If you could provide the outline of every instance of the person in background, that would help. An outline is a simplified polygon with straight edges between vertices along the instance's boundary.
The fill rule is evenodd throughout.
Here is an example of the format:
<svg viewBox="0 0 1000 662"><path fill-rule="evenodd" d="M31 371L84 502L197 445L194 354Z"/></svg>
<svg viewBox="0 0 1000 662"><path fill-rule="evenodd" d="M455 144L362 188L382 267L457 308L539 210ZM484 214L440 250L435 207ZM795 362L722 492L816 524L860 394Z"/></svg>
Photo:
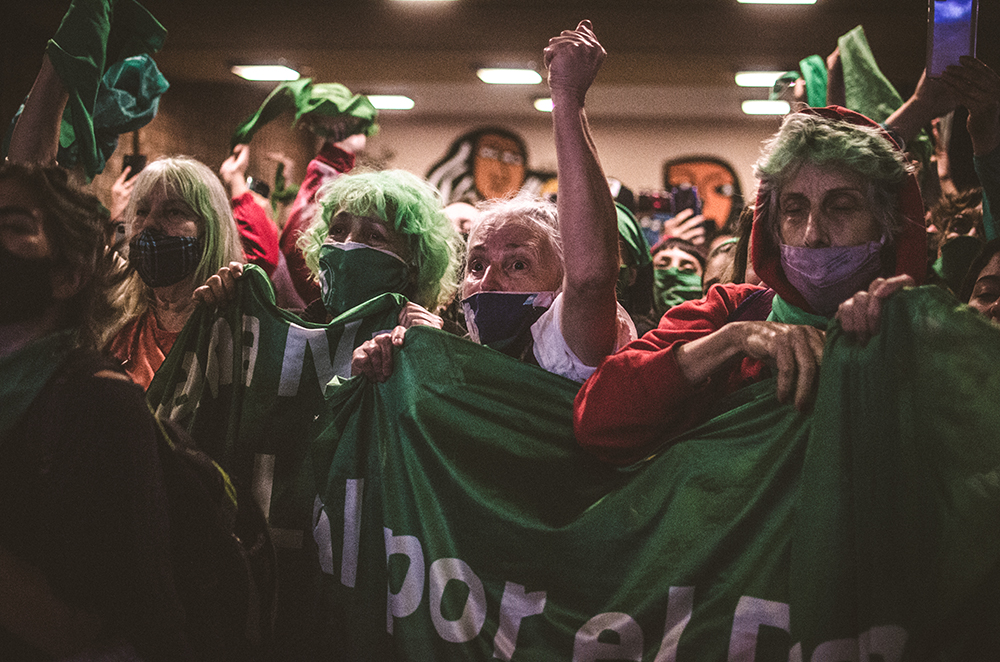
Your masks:
<svg viewBox="0 0 1000 662"><path fill-rule="evenodd" d="M621 262L619 277L616 293L619 304L627 311L638 331L640 326L647 323L649 313L653 306L653 273L652 256L645 235L634 214L622 203L616 202Z"/></svg>
<svg viewBox="0 0 1000 662"><path fill-rule="evenodd" d="M978 311L996 325L1000 325L1000 238L989 241L985 244L979 254L972 263L961 288L958 293L959 299Z"/></svg>
<svg viewBox="0 0 1000 662"><path fill-rule="evenodd" d="M261 267L269 277L273 277L281 258L278 233L276 225L269 217L264 205L266 201L249 188L246 173L249 160L250 150L248 145L237 145L230 156L221 165L219 175L230 197L234 219L237 224L246 261Z"/></svg>

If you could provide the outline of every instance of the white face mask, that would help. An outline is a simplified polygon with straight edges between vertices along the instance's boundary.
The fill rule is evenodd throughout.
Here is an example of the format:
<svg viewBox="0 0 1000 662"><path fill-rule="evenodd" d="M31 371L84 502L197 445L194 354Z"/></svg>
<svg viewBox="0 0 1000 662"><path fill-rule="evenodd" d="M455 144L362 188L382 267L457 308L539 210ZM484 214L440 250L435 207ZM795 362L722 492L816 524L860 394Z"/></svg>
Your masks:
<svg viewBox="0 0 1000 662"><path fill-rule="evenodd" d="M884 237L880 240L854 246L818 248L794 247L780 244L781 265L789 282L803 297L818 314L829 317L835 313L840 303L859 291L865 290L881 271L881 251L885 241Z"/></svg>

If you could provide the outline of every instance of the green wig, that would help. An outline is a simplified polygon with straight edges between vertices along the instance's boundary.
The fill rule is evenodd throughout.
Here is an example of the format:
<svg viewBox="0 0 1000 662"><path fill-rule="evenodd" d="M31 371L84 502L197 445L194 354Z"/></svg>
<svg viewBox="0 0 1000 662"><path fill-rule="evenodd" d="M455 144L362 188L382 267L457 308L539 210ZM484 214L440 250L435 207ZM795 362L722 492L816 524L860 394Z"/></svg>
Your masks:
<svg viewBox="0 0 1000 662"><path fill-rule="evenodd" d="M442 201L436 190L423 180L401 169L342 175L319 190L320 212L299 241L307 265L315 277L319 270L319 251L327 237L334 216L342 210L357 216L376 217L405 238L410 250L410 265L415 275L414 289L406 294L412 301L433 311L449 302L457 289L460 237L444 214Z"/></svg>

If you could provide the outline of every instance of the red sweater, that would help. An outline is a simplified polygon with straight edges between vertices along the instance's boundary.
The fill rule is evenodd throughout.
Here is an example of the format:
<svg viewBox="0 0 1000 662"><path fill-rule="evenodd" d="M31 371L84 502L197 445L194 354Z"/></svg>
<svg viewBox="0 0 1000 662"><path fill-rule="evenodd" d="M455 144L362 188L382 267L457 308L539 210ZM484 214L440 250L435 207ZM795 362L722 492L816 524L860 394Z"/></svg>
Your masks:
<svg viewBox="0 0 1000 662"><path fill-rule="evenodd" d="M233 208L233 215L238 227L246 261L257 265L264 269L268 276L272 275L279 262L279 247L277 227L267 215L265 210L255 201L251 192L247 192L231 201Z"/></svg>
<svg viewBox="0 0 1000 662"><path fill-rule="evenodd" d="M298 294L304 302L310 302L320 297L319 287L313 279L302 254L296 244L302 233L309 227L318 209L317 193L323 185L350 171L354 165L355 156L327 142L316 157L309 163L305 177L290 211L289 217L280 237L280 248L286 259L292 281Z"/></svg>
<svg viewBox="0 0 1000 662"><path fill-rule="evenodd" d="M574 427L578 443L608 463L623 465L642 459L653 452L665 441L703 422L722 397L771 375L764 362L748 358L735 362L729 372L717 374L702 385L691 384L684 376L676 360L675 350L679 345L705 336L723 327L739 304L751 294L762 289L756 285L714 285L703 300L686 302L668 310L656 328L604 360L593 377L585 383L576 396L574 411Z"/></svg>

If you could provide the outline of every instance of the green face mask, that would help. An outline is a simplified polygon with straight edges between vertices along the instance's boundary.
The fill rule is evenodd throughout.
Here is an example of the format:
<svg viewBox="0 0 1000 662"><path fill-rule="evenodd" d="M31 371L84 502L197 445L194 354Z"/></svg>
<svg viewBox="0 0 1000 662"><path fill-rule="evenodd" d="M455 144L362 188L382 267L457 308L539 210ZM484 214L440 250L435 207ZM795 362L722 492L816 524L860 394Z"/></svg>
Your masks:
<svg viewBox="0 0 1000 662"><path fill-rule="evenodd" d="M702 295L701 275L693 272L682 272L676 268L654 269L654 310L657 315L661 315L670 308L686 301L700 299Z"/></svg>
<svg viewBox="0 0 1000 662"><path fill-rule="evenodd" d="M391 292L405 294L409 285L409 267L400 257L362 244L352 243L325 244L319 250L319 278L323 302L328 313L335 317L382 294Z"/></svg>

